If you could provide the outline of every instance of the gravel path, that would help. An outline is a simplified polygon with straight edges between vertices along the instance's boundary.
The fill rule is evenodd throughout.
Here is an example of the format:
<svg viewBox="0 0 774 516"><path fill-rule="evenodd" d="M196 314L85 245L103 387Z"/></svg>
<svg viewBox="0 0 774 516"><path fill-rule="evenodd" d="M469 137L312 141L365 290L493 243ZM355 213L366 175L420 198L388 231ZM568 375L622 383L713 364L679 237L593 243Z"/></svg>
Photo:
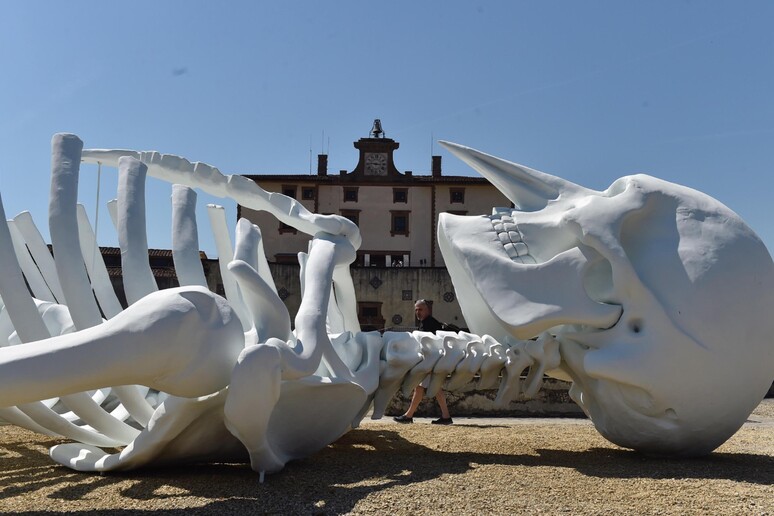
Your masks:
<svg viewBox="0 0 774 516"><path fill-rule="evenodd" d="M512 419L457 419L452 427L436 427L421 419L412 425L399 425L387 420L368 422L313 457L289 464L281 474L267 476L265 484L258 484L258 476L244 465L218 465L105 475L80 474L51 463L46 450L58 441L12 427L0 427L0 512L42 513L88 511L92 514L126 514L160 512L211 514L229 513L332 514L437 514L441 513L480 514L529 513L612 514L774 514L774 399L762 402L745 427L714 453L702 459L682 460L649 459L617 447L602 439L588 420Z"/></svg>

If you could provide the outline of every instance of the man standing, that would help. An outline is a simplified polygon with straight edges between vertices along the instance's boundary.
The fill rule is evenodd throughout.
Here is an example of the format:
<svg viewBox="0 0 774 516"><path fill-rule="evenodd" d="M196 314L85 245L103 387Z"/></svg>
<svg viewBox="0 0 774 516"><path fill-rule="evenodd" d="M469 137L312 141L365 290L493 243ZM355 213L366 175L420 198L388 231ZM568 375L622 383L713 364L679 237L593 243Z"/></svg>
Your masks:
<svg viewBox="0 0 774 516"><path fill-rule="evenodd" d="M442 324L432 316L432 304L423 298L415 302L415 315L419 322L418 330L430 332L435 334L437 330L442 329ZM413 416L425 394L430 381L429 375L414 389L411 402L408 410L402 415L393 418L396 422L403 423L413 423ZM441 413L441 418L432 421L432 424L449 425L453 423L449 413L444 392L439 390L436 397Z"/></svg>

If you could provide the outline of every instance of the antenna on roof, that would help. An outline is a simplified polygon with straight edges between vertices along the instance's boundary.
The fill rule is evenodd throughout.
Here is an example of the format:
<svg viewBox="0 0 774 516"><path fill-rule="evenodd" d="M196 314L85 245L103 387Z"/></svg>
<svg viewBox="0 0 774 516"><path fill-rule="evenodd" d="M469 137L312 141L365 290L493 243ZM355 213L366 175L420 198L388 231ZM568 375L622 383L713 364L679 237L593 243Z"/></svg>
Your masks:
<svg viewBox="0 0 774 516"><path fill-rule="evenodd" d="M312 175L312 135L310 134L309 154L309 175Z"/></svg>

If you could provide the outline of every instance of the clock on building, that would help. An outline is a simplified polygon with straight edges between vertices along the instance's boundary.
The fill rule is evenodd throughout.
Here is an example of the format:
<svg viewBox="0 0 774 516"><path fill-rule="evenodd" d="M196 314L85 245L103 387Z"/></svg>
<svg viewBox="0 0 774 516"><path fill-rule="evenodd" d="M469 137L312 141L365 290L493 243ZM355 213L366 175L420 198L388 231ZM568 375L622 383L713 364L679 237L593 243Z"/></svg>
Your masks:
<svg viewBox="0 0 774 516"><path fill-rule="evenodd" d="M365 166L364 171L366 175L370 175L383 176L387 175L387 153L365 153L364 160L365 158Z"/></svg>

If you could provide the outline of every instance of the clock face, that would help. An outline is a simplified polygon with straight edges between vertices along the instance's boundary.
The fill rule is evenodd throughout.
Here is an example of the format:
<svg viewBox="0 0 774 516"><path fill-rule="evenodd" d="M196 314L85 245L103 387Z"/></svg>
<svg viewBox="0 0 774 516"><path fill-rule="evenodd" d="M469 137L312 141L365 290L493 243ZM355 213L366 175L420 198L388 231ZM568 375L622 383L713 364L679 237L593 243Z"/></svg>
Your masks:
<svg viewBox="0 0 774 516"><path fill-rule="evenodd" d="M387 153L365 153L365 167L364 171L366 175L375 175L382 176L387 175Z"/></svg>

